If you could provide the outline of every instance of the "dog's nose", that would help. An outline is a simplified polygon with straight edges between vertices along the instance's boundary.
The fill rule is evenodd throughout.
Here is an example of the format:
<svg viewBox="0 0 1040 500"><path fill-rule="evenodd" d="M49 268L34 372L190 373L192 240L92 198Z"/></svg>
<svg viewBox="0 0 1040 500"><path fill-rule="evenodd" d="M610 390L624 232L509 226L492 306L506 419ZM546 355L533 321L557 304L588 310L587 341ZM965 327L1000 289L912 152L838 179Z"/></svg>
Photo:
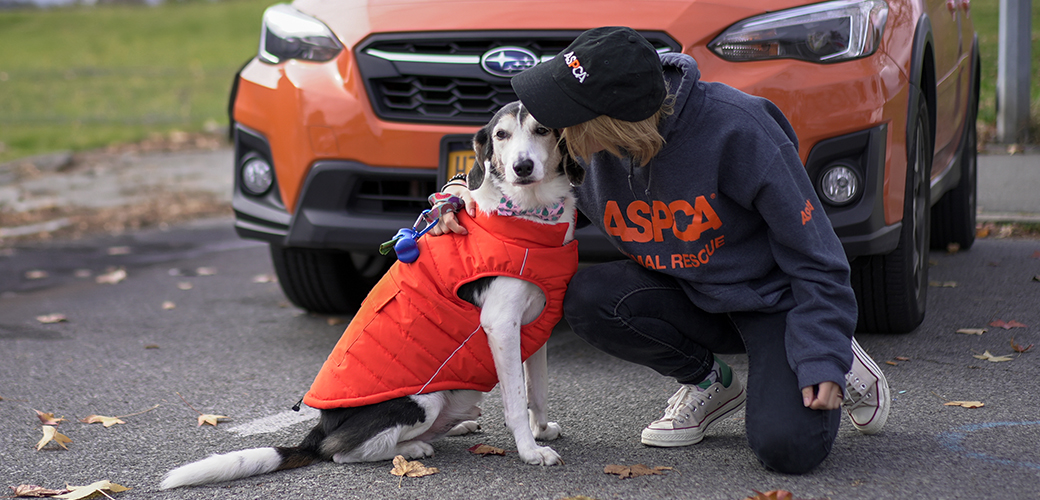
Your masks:
<svg viewBox="0 0 1040 500"><path fill-rule="evenodd" d="M531 175L534 169L534 162L530 159L523 159L514 164L513 169L517 176L522 178L527 177Z"/></svg>

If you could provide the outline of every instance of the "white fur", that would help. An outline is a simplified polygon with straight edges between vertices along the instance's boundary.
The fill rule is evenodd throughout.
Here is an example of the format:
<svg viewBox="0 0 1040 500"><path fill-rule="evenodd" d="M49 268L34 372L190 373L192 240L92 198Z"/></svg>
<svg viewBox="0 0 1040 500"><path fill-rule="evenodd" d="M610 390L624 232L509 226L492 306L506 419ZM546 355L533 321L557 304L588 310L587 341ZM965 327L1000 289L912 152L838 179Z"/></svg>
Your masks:
<svg viewBox="0 0 1040 500"><path fill-rule="evenodd" d="M539 446L534 440L555 440L560 434L560 425L547 420L548 378L545 345L521 364L520 327L538 318L545 305L545 297L537 285L512 277L496 277L474 302L481 308L480 323L486 333L499 379L506 424L513 434L519 455L525 463L555 466L563 461L551 447ZM507 106L485 129L493 145L491 158L486 158L484 182L471 193L479 209L491 213L504 194L520 209L538 209L564 202L564 211L558 223L569 224L564 243L573 240L575 205L570 183L559 167L563 158L554 132L539 124L516 104ZM398 454L410 459L432 456L435 449L428 443L446 435L460 435L480 429L475 419L480 416L479 404L484 393L467 390L453 390L409 397L425 411L426 419L411 426L395 426L381 431L353 449L337 450L338 441L328 438L322 443L322 453L340 463L390 460ZM258 448L214 456L171 470L160 485L161 489L236 479L277 470L282 458L274 448ZM535 218L521 216L542 223L548 223Z"/></svg>
<svg viewBox="0 0 1040 500"><path fill-rule="evenodd" d="M167 473L160 485L160 489L168 489L182 486L224 481L266 473L276 470L281 463L281 457L275 449L268 447L242 450L224 454L215 454L205 459L176 468Z"/></svg>

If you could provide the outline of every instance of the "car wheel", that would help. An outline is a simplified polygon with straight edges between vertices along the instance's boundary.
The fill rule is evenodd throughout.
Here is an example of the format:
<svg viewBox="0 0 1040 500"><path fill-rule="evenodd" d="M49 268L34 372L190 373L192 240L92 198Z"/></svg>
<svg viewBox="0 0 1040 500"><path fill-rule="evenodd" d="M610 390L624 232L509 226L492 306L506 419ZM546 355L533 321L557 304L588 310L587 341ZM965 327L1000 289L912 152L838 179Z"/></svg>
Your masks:
<svg viewBox="0 0 1040 500"><path fill-rule="evenodd" d="M297 306L308 311L325 314L354 313L369 291L391 265L394 259L378 255L370 255L336 251L286 247L271 245L271 256L281 288L290 301Z"/></svg>
<svg viewBox="0 0 1040 500"><path fill-rule="evenodd" d="M927 104L922 97L910 137L903 216L899 243L896 249L887 255L877 255L854 260L852 268L852 284L856 292L859 309L858 331L880 333L907 333L919 326L925 315L930 230L929 226L930 172L932 155L930 138L931 134Z"/></svg>
<svg viewBox="0 0 1040 500"><path fill-rule="evenodd" d="M946 193L932 208L932 224L931 243L933 249L947 249L950 244L957 244L962 251L971 247L975 241L976 229L977 156L976 101L970 101L969 114L965 124L966 128L960 154L961 177L956 188Z"/></svg>

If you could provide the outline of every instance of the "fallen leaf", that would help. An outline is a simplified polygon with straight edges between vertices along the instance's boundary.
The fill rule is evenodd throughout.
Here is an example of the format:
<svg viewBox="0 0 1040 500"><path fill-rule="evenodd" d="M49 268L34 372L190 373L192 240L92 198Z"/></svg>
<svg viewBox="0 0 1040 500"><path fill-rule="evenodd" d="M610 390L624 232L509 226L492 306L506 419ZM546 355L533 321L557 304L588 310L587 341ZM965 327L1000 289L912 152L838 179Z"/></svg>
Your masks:
<svg viewBox="0 0 1040 500"><path fill-rule="evenodd" d="M611 464L604 467L604 473L609 474L615 474L619 476L623 479L648 475L663 475L664 471L673 469L672 467L658 466L650 468L642 464L636 464L631 466L627 466Z"/></svg>
<svg viewBox="0 0 1040 500"><path fill-rule="evenodd" d="M278 281L273 275L267 274L260 274L253 277L252 280L253 283L272 283Z"/></svg>
<svg viewBox="0 0 1040 500"><path fill-rule="evenodd" d="M975 358L992 362L1001 362L1010 361L1014 358L1007 356L995 356L991 354L987 349L982 355L973 355Z"/></svg>
<svg viewBox="0 0 1040 500"><path fill-rule="evenodd" d="M120 268L99 276L95 278L96 283L101 284L116 284L126 279L127 275L125 269Z"/></svg>
<svg viewBox="0 0 1040 500"><path fill-rule="evenodd" d="M328 317L326 321L329 326L333 326L337 325L344 324L347 322L344 318L338 317Z"/></svg>
<svg viewBox="0 0 1040 500"><path fill-rule="evenodd" d="M935 281L930 281L929 284L930 287L939 287L952 288L957 287L957 282L953 281L947 281L943 282Z"/></svg>
<svg viewBox="0 0 1040 500"><path fill-rule="evenodd" d="M162 304L162 309L167 310L171 310L176 308L176 304L174 302L170 301L164 301Z"/></svg>
<svg viewBox="0 0 1040 500"><path fill-rule="evenodd" d="M44 497L50 497L66 493L70 490L57 490L45 488L41 486L35 485L22 484L16 487L11 485L10 488L14 491L13 496L16 497L33 497L37 498Z"/></svg>
<svg viewBox="0 0 1040 500"><path fill-rule="evenodd" d="M478 454L483 456L492 455L505 455L506 451L503 449L494 447L484 444L478 444L468 449L468 451L474 454Z"/></svg>
<svg viewBox="0 0 1040 500"><path fill-rule="evenodd" d="M956 242L952 242L947 245L947 250L948 254L955 254L959 252L961 248L960 244Z"/></svg>
<svg viewBox="0 0 1040 500"><path fill-rule="evenodd" d="M42 315L36 317L37 321L43 324L52 324L64 322L68 321L66 315L59 313L54 313L50 314Z"/></svg>
<svg viewBox="0 0 1040 500"><path fill-rule="evenodd" d="M1030 344L1027 346L1023 346L1016 344L1013 337L1010 340L1010 344L1013 350L1018 353L1024 353L1032 349L1034 345Z"/></svg>
<svg viewBox="0 0 1040 500"><path fill-rule="evenodd" d="M747 497L743 500L795 500L791 492L784 490L772 490L764 493L756 490L753 490L757 495Z"/></svg>
<svg viewBox="0 0 1040 500"><path fill-rule="evenodd" d="M1036 259L1040 259L1040 250L1036 250L1038 251L1034 251L1034 252L1031 256L1031 258Z"/></svg>
<svg viewBox="0 0 1040 500"><path fill-rule="evenodd" d="M221 415L207 414L201 414L198 418L198 422L197 426L201 426L204 424L208 424L216 427L219 421L225 419L231 418L226 416Z"/></svg>
<svg viewBox="0 0 1040 500"><path fill-rule="evenodd" d="M64 449L68 449L64 444L69 443L73 441L66 436L58 432L54 426L46 425L42 427L43 436L36 446L37 452L52 440Z"/></svg>
<svg viewBox="0 0 1040 500"><path fill-rule="evenodd" d="M1035 275L1034 277L1033 275L1032 281L1040 282L1040 275Z"/></svg>
<svg viewBox="0 0 1040 500"><path fill-rule="evenodd" d="M910 361L911 359L911 358L903 356L896 356L895 359L899 361Z"/></svg>
<svg viewBox="0 0 1040 500"><path fill-rule="evenodd" d="M45 413L34 409L43 426L44 425L56 426L63 421L67 421L64 417L56 418L53 413Z"/></svg>
<svg viewBox="0 0 1040 500"><path fill-rule="evenodd" d="M976 237L979 238L985 238L989 236L990 232L990 228L988 226L984 226L976 229Z"/></svg>
<svg viewBox="0 0 1040 500"><path fill-rule="evenodd" d="M957 330L957 333L973 335L981 335L987 331L986 329L976 329L966 328Z"/></svg>
<svg viewBox="0 0 1040 500"><path fill-rule="evenodd" d="M391 474L404 477L421 477L433 474L438 473L439 469L432 467L426 467L421 462L415 461L408 461L401 454L393 458L393 468Z"/></svg>
<svg viewBox="0 0 1040 500"><path fill-rule="evenodd" d="M181 290L191 290L193 287L192 283L188 282L178 282L177 287Z"/></svg>
<svg viewBox="0 0 1040 500"><path fill-rule="evenodd" d="M50 274L44 270L31 270L26 272L25 273L25 278L31 280L35 280L47 278Z"/></svg>
<svg viewBox="0 0 1040 500"><path fill-rule="evenodd" d="M199 276L212 276L217 274L216 268L212 267L200 267L196 269L196 274Z"/></svg>
<svg viewBox="0 0 1040 500"><path fill-rule="evenodd" d="M108 480L103 480L84 486L67 486L69 492L54 497L69 500L76 500L86 498L96 494L100 494L110 498L104 491L115 493L126 491L131 489L112 482Z"/></svg>
<svg viewBox="0 0 1040 500"><path fill-rule="evenodd" d="M81 279L88 278L92 276L92 271L88 269L78 269L74 271L74 277Z"/></svg>
<svg viewBox="0 0 1040 500"><path fill-rule="evenodd" d="M156 344L147 344L142 347L147 350L150 349L160 349L160 346Z"/></svg>
<svg viewBox="0 0 1040 500"><path fill-rule="evenodd" d="M980 401L953 401L943 404L946 406L958 406L966 408L979 408L984 406L984 403Z"/></svg>
<svg viewBox="0 0 1040 500"><path fill-rule="evenodd" d="M1022 328L1029 326L1014 320L1006 322L1002 320L996 320L988 324L990 326L997 327L1005 329L1018 328Z"/></svg>
<svg viewBox="0 0 1040 500"><path fill-rule="evenodd" d="M131 248L128 246L115 246L107 248L107 253L109 256L126 255L131 253Z"/></svg>
<svg viewBox="0 0 1040 500"><path fill-rule="evenodd" d="M893 361L885 361L886 364L893 366L898 366L898 363Z"/></svg>
<svg viewBox="0 0 1040 500"><path fill-rule="evenodd" d="M105 428L107 428L117 424L125 424L125 422L118 417L112 417L97 415L91 415L79 421L90 424L93 423L102 423Z"/></svg>

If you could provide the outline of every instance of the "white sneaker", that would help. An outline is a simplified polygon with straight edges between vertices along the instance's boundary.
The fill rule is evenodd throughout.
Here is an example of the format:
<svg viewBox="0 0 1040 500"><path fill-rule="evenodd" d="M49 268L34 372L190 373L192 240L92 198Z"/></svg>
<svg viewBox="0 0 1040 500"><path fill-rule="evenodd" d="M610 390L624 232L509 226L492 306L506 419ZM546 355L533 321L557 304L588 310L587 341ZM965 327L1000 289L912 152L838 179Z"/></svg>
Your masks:
<svg viewBox="0 0 1040 500"><path fill-rule="evenodd" d="M887 420L891 403L889 387L886 379L880 368L853 338L852 347L854 358L850 372L846 376L846 388L843 405L853 424L858 431L864 434L875 434L881 431Z"/></svg>
<svg viewBox="0 0 1040 500"><path fill-rule="evenodd" d="M702 440L706 431L716 422L736 412L744 406L746 399L746 392L740 382L726 365L722 365L723 375L720 380L704 388L694 385L683 384L675 395L670 398L663 417L653 422L642 431L641 440L643 444L661 447L675 447L696 444ZM722 383L729 379L728 388Z"/></svg>

